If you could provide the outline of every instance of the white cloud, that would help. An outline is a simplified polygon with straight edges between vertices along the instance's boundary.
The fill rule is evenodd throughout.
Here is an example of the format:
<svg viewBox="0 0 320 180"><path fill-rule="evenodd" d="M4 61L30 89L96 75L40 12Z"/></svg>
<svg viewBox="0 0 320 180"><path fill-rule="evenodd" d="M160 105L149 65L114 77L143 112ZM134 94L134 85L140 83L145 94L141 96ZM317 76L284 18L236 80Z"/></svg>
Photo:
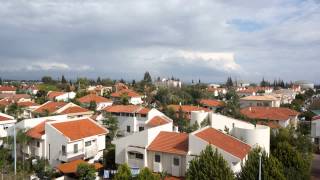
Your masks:
<svg viewBox="0 0 320 180"><path fill-rule="evenodd" d="M26 70L33 71L42 71L59 70L57 71L61 70L63 71L66 70L70 70L70 66L64 63L50 62L34 62L36 63L32 63L32 64L27 66L26 69Z"/></svg>
<svg viewBox="0 0 320 180"><path fill-rule="evenodd" d="M201 63L205 62L213 68L216 69L230 72L231 71L236 71L241 69L241 66L235 62L234 55L233 53L223 52L220 53L216 52L202 52L184 51L180 51L178 52L179 56L180 56L187 60L195 61L199 63Z"/></svg>

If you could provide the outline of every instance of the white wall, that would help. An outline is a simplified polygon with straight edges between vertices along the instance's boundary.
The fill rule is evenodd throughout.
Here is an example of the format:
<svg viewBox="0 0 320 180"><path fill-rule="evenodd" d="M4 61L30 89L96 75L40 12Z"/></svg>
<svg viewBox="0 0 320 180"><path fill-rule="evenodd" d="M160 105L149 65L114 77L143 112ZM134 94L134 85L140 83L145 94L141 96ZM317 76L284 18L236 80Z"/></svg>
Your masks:
<svg viewBox="0 0 320 180"><path fill-rule="evenodd" d="M64 94L56 97L55 98L56 101L68 101L70 99L74 99L76 95L76 93L74 92L68 92Z"/></svg>
<svg viewBox="0 0 320 180"><path fill-rule="evenodd" d="M129 103L135 105L142 104L143 102L141 97L131 97L129 101Z"/></svg>

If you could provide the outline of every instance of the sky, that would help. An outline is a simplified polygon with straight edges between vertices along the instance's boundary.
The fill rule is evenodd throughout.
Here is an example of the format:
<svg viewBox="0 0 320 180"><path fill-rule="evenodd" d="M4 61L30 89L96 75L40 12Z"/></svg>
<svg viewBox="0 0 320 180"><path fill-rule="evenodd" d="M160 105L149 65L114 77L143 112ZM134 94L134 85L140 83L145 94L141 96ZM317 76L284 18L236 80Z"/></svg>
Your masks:
<svg viewBox="0 0 320 180"><path fill-rule="evenodd" d="M75 79L79 77L125 79L142 79L145 71L149 71L152 77L175 77L188 81L201 79L202 82L223 82L230 76L237 79L259 82L263 77L271 81L280 78L287 81L302 80L308 80L319 83L320 53L320 0L248 0L244 1L234 0L199 0L195 1L175 0L162 1L158 0L54 0L2 0L0 8L0 77L8 79L39 79L46 74L57 78L63 74L68 79Z"/></svg>

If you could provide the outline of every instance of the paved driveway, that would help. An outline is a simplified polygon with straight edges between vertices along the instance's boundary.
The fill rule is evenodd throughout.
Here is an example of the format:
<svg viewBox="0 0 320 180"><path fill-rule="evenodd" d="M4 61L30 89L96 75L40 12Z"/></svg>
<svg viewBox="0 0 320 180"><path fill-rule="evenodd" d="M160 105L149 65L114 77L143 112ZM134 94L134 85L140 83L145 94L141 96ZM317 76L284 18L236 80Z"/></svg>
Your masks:
<svg viewBox="0 0 320 180"><path fill-rule="evenodd" d="M313 180L320 180L320 155L318 154L314 154L314 157L312 165L311 175Z"/></svg>

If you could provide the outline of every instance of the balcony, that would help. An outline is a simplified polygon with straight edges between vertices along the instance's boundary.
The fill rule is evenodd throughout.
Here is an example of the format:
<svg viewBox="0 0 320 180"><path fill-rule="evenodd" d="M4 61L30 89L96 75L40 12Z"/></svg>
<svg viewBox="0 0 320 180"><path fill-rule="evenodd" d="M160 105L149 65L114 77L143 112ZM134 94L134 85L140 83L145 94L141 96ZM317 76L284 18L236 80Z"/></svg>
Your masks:
<svg viewBox="0 0 320 180"><path fill-rule="evenodd" d="M79 150L78 152L69 151L71 152L62 152L60 149L59 154L59 160L64 162L68 162L79 159L83 159L85 155L84 154L83 150Z"/></svg>

